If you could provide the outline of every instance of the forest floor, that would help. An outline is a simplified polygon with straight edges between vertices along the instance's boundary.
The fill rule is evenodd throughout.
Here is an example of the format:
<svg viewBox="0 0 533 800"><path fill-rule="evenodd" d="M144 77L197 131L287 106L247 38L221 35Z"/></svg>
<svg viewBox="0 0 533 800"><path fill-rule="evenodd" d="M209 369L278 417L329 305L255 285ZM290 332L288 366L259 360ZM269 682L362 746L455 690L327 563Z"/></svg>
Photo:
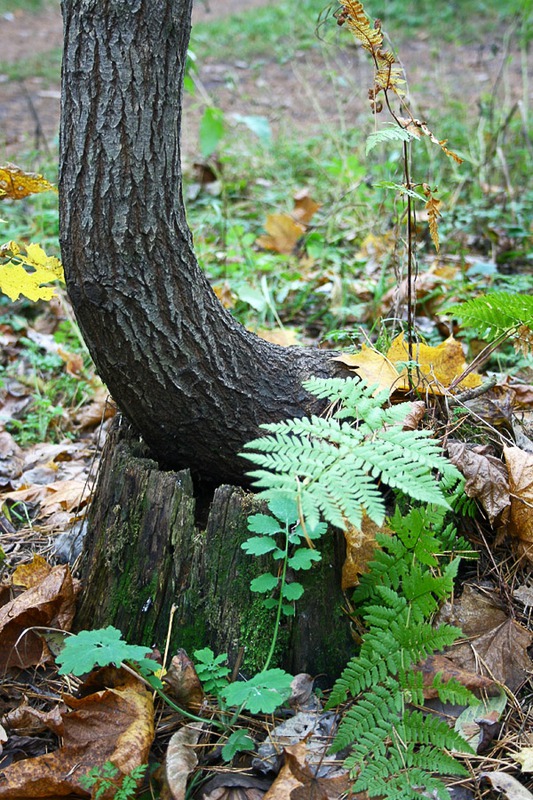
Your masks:
<svg viewBox="0 0 533 800"><path fill-rule="evenodd" d="M465 648L478 659L467 671L475 689L484 692L490 675L492 695L476 732L478 752L467 764L470 773L450 788L454 800L490 800L497 796L533 799L532 698L533 589L530 575L533 510L533 367L531 333L523 328L517 351L507 342L468 376L481 393L454 406L454 380L467 364L474 366L487 341L473 325L459 328L447 308L498 289L518 298L533 294L530 87L527 79L533 63L530 33L511 0L490 0L493 24L477 13L478 0L461 0L461 20L443 3L421 14L419 0L380 0L391 15L392 37L408 76L413 114L434 128L439 140L423 139L412 146L412 168L442 200L439 253L426 225L429 215L418 181L416 248L417 263L415 323L422 344L417 349L418 410L428 411L423 425L434 426L466 478L472 518L462 517L460 531L479 558L464 561L454 607L464 609ZM183 151L187 212L198 258L220 300L248 328L277 343L340 348L370 386L383 380L394 402L407 398L397 382L405 370L406 350L392 356L405 320L407 240L402 142L382 143L368 154L366 137L375 127L366 94L374 79L367 55L333 19L334 4L320 11L320 1L198 0L193 13L194 92L184 95ZM27 776L54 763L54 782L73 774L71 790L84 796L77 782L79 751L59 737L45 702L66 690L41 636L27 636L33 625L69 628L74 612L80 536L95 488L99 459L115 408L96 372L61 287L47 304L0 298L0 643L0 797L30 797ZM57 0L37 12L18 10L15 0L0 0L0 159L57 180L62 22ZM287 789L285 769L276 779L245 775L252 783L242 788L241 760L236 771L219 759L220 743L213 728L208 748L201 745L194 798L219 800L241 785L240 797L287 800L346 796L338 789L297 762ZM21 200L6 200L0 209L2 241L39 242L49 255L59 255L57 194L47 191ZM172 766L167 737L182 730L183 717L168 711L157 718L155 761ZM199 133L206 109L220 109L224 128L216 147L206 156ZM123 730L107 729L111 713L103 712L100 726L90 730L91 744L105 738L111 753ZM465 158L461 168L438 147L443 138ZM225 685L225 654L209 666ZM101 753L88 749L83 765L102 763ZM194 666L183 661L197 691L204 698ZM171 795L184 798L189 767L183 766L182 786ZM14 664L28 669L4 681L4 671ZM20 762L20 790L8 788ZM271 736L272 723L261 719L261 735ZM227 714L213 702L207 708L224 720ZM256 736L258 720L245 718ZM134 739L126 747L128 758L137 746ZM435 364L446 366L436 379Z"/></svg>
<svg viewBox="0 0 533 800"><path fill-rule="evenodd" d="M270 5L264 0L216 0L207 6L200 0L194 8L192 46L194 51L195 26L202 30L201 38L207 54L198 64L198 79L203 88L202 99L227 111L244 115L262 114L268 118L274 131L298 131L311 135L327 129L345 130L368 118L366 91L371 72L366 59L359 50L346 45L349 37L340 33L324 47L304 47L288 61L283 56L283 45L269 48L268 36L257 40L256 53L250 51L245 58L226 47L221 55L215 39L209 43L209 24L228 16ZM424 120L434 108L448 107L451 112L477 114L481 96L498 92L510 104L521 100L524 66L511 33L479 29L475 38L465 41L459 38L437 42L425 29L415 28L406 39L406 32L396 33L395 42L416 98L415 112ZM45 144L54 152L58 132L60 87L59 76L62 21L58 2L51 2L39 13L19 11L4 15L0 67L0 144L14 159L16 152ZM185 97L184 152L193 158L197 148L198 98ZM318 20L309 18L308 27L313 30ZM325 4L324 16L332 12Z"/></svg>

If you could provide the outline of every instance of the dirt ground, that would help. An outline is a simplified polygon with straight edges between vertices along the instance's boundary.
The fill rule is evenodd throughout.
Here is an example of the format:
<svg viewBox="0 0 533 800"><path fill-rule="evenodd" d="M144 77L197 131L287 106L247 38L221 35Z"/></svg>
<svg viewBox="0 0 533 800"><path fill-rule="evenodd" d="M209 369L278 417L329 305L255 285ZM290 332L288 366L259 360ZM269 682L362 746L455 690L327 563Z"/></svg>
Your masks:
<svg viewBox="0 0 533 800"><path fill-rule="evenodd" d="M199 66L199 77L205 93L212 102L225 110L246 115L262 115L268 118L275 132L293 130L314 134L330 128L339 134L369 118L366 94L372 79L363 53L347 44L348 36L340 34L339 45L300 52L290 63L281 63L275 58L244 61L236 53L235 58L223 61L214 55ZM432 107L443 105L453 110L455 100L466 103L472 114L476 116L480 97L496 90L507 102L520 100L523 82L519 55L515 52L510 60L503 44L502 32L496 32L475 46L441 43L437 51L423 30L413 37L401 52L412 90L417 102L416 113L425 119ZM0 75L0 159L15 158L18 153L44 144L51 153L55 152L59 119L59 80L49 85L42 78L30 77L22 81L9 81L7 75ZM0 18L2 33L1 60L11 62L32 57L61 46L62 28L59 3L54 0L45 11L36 15L19 12ZM193 21L206 20L268 4L268 0L196 0ZM193 157L196 151L197 124L200 111L198 100L186 98L184 133L184 154Z"/></svg>

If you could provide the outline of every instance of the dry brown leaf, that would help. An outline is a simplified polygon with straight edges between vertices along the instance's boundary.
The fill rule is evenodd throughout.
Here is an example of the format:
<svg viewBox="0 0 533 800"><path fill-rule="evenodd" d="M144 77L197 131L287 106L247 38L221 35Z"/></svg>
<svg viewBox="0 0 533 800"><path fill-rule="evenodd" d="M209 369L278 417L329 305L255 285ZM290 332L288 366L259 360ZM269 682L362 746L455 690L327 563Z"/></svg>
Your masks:
<svg viewBox="0 0 533 800"><path fill-rule="evenodd" d="M342 570L342 590L345 591L358 585L360 575L368 571L368 563L372 559L376 546L376 533L383 533L390 534L391 530L385 526L378 526L364 513L360 530L351 525L346 525L344 532L346 544L346 555Z"/></svg>
<svg viewBox="0 0 533 800"><path fill-rule="evenodd" d="M60 565L52 568L50 572L38 585L26 590L0 607L0 673L11 667L23 668L39 665L50 658L50 653L43 639L30 628L34 627L51 627L69 630L72 624L75 610L75 592L72 577L68 565Z"/></svg>
<svg viewBox="0 0 533 800"><path fill-rule="evenodd" d="M467 641L460 642L446 649L446 655L460 668L472 672L478 672L507 686L512 692L516 692L531 672L533 665L527 653L527 649L533 641L533 634L508 617L495 600L466 584L460 599L445 603L438 616L438 622L447 622L460 628Z"/></svg>
<svg viewBox="0 0 533 800"><path fill-rule="evenodd" d="M87 405L83 406L75 416L75 421L81 430L89 429L116 415L116 407L108 392L107 388L103 386L99 386L94 394L91 402Z"/></svg>
<svg viewBox="0 0 533 800"><path fill-rule="evenodd" d="M349 792L352 782L347 771L335 777L325 778L317 778L313 769L306 762L307 745L303 740L293 745L288 745L283 748L285 760L284 765L271 787L265 796L263 800L339 800Z"/></svg>
<svg viewBox="0 0 533 800"><path fill-rule="evenodd" d="M265 249L274 251L283 254L292 254L306 229L304 225L294 220L289 214L277 213L268 215L264 226L267 234L259 237L256 241L257 245Z"/></svg>
<svg viewBox="0 0 533 800"><path fill-rule="evenodd" d="M308 189L303 189L293 195L294 203L294 208L292 214L294 220L305 225L308 225L315 213L320 209L321 205L312 199Z"/></svg>
<svg viewBox="0 0 533 800"><path fill-rule="evenodd" d="M204 696L204 692L193 663L186 653L184 649L179 649L176 654L172 659L169 667L164 676L164 681L168 688L168 692L176 701L180 706L188 708L198 708L202 703Z"/></svg>
<svg viewBox="0 0 533 800"><path fill-rule="evenodd" d="M411 369L411 377L417 390L433 394L443 394L452 383L467 367L461 343L450 337L435 348L421 343L413 345L411 354L402 332L392 343L387 354L387 358L391 363L396 365L401 362L415 361L418 366ZM466 376L456 388L462 390L479 386L482 381L481 377L478 373L472 372ZM406 367L402 372L398 387L404 390L409 390L408 372Z"/></svg>
<svg viewBox="0 0 533 800"><path fill-rule="evenodd" d="M49 798L73 794L87 797L87 792L80 787L79 779L88 772L91 767L101 765L110 760L124 775L147 761L154 734L152 695L136 678L121 670L116 670L115 685L81 698L65 697L66 704L72 709L63 715L62 746L57 750L44 755L19 761L4 769L0 787L0 799L23 800L31 798Z"/></svg>
<svg viewBox="0 0 533 800"><path fill-rule="evenodd" d="M235 304L235 297L228 282L224 281L223 283L213 284L212 287L213 291L222 305L226 308L232 308Z"/></svg>
<svg viewBox="0 0 533 800"><path fill-rule="evenodd" d="M51 730L58 735L62 735L63 725L62 714L65 710L64 706L56 706L50 711L45 711L31 707L26 699L20 706L7 713L2 719L8 730L22 736L31 736L42 732L46 730Z"/></svg>
<svg viewBox="0 0 533 800"><path fill-rule="evenodd" d="M218 774L204 785L200 790L199 800L263 800L266 790L271 786L271 780L237 772L227 772Z"/></svg>
<svg viewBox="0 0 533 800"><path fill-rule="evenodd" d="M504 447L504 455L509 473L509 482L511 497L511 507L507 531L514 541L518 555L533 562L533 455L529 454L517 447Z"/></svg>
<svg viewBox="0 0 533 800"><path fill-rule="evenodd" d="M332 359L353 368L368 387L376 385L376 394L384 390L392 391L397 386L399 382L403 382L398 373L389 359L378 351L363 344L359 353L353 354L347 354L335 357Z"/></svg>
<svg viewBox="0 0 533 800"><path fill-rule="evenodd" d="M188 779L198 762L198 758L194 749L202 732L202 724L188 724L173 734L168 744L165 759L165 778L169 796L173 800L184 800L186 792Z"/></svg>
<svg viewBox="0 0 533 800"><path fill-rule="evenodd" d="M402 430L416 430L426 413L427 409L425 402L421 401L415 401L411 403L411 408L402 423Z"/></svg>
<svg viewBox="0 0 533 800"><path fill-rule="evenodd" d="M41 555L34 554L31 562L22 564L16 568L11 578L12 584L18 586L28 589L38 585L49 575L53 568Z"/></svg>
<svg viewBox="0 0 533 800"><path fill-rule="evenodd" d="M428 700L438 698L438 691L432 685L436 675L440 673L442 681L454 679L474 693L486 692L490 695L497 695L500 687L492 680L475 672L471 672L460 668L449 658L441 654L436 654L429 657L413 668L423 673L424 698Z"/></svg>
<svg viewBox="0 0 533 800"><path fill-rule="evenodd" d="M41 175L33 173L28 173L13 164L9 163L0 167L0 199L21 199L33 194L51 190L56 191L58 190Z"/></svg>
<svg viewBox="0 0 533 800"><path fill-rule="evenodd" d="M459 469L466 479L465 491L468 496L479 500L486 512L491 525L498 516L511 502L507 469L501 460L482 451L486 449L457 442L448 442L448 454L451 462Z"/></svg>
<svg viewBox="0 0 533 800"><path fill-rule="evenodd" d="M37 484L10 492L4 493L4 498L17 502L39 503L42 515L47 516L59 511L77 512L86 505L92 495L92 491L85 480L71 479L73 480L61 480L46 484Z"/></svg>

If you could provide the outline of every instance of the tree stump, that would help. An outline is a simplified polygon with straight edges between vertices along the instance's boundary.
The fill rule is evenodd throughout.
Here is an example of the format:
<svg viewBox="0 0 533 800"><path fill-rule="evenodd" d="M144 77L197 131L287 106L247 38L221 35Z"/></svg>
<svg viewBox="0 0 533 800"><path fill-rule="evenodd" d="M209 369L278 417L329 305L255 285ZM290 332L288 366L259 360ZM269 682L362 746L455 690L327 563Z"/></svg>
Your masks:
<svg viewBox="0 0 533 800"><path fill-rule="evenodd" d="M250 579L273 567L269 557L249 557L240 546L249 536L247 516L266 510L254 494L226 484L215 490L204 524L199 523L192 479L188 471L162 471L125 421L118 418L110 433L104 451L95 496L90 511L81 569L83 588L75 627L91 629L113 625L121 630L127 642L163 648L169 635L172 651L181 646L191 654L194 649L208 645L217 653L227 652L232 665L239 659L243 671L249 675L263 668L275 624L275 613L262 605L262 596L250 592ZM324 675L330 681L337 677L354 650L349 621L342 609L345 603L339 584L345 545L340 534L331 531L321 542L322 561L297 578L305 586L305 594L297 604L295 617L282 619L274 665L282 666L293 673L301 671Z"/></svg>

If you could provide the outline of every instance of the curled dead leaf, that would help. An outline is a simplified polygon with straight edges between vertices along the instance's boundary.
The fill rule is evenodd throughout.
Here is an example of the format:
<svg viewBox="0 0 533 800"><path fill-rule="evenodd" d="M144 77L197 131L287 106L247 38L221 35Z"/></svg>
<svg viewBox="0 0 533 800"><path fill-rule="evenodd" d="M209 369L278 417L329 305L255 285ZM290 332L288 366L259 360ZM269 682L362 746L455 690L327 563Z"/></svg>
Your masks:
<svg viewBox="0 0 533 800"><path fill-rule="evenodd" d="M465 491L468 496L479 500L486 512L490 522L493 523L502 511L510 505L509 483L507 470L501 460L488 453L485 448L470 445L463 443L449 441L448 446L448 454L451 461L466 478Z"/></svg>
<svg viewBox="0 0 533 800"><path fill-rule="evenodd" d="M507 531L514 541L518 555L526 558L529 562L533 562L533 456L518 447L504 447L504 455L509 473L509 485L511 497L511 507Z"/></svg>

